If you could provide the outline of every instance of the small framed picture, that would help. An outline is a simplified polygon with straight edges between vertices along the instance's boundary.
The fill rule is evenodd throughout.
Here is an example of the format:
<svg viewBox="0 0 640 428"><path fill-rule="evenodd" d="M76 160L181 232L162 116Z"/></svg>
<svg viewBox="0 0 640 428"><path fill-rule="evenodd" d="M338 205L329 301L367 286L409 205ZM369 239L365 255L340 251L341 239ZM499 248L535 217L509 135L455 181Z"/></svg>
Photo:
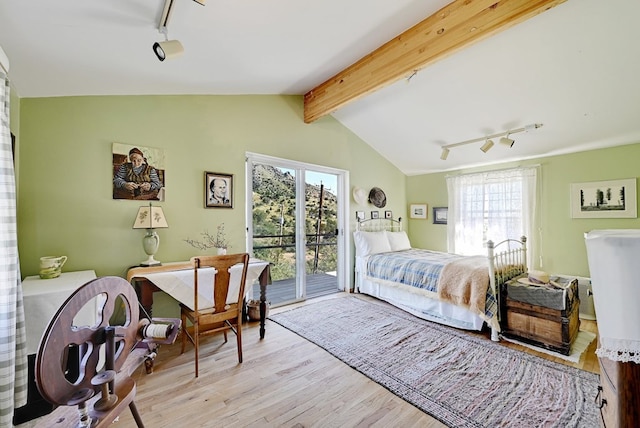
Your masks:
<svg viewBox="0 0 640 428"><path fill-rule="evenodd" d="M394 218L392 216L392 211L386 210L385 213L385 219L390 219Z"/></svg>
<svg viewBox="0 0 640 428"><path fill-rule="evenodd" d="M447 224L448 211L448 207L434 207L433 210L433 224Z"/></svg>
<svg viewBox="0 0 640 428"><path fill-rule="evenodd" d="M410 218L415 219L426 219L427 217L427 204L411 204L410 207Z"/></svg>
<svg viewBox="0 0 640 428"><path fill-rule="evenodd" d="M363 211L356 211L356 217L357 221L364 221L365 219L365 212Z"/></svg>
<svg viewBox="0 0 640 428"><path fill-rule="evenodd" d="M379 211L371 211L371 218L374 219L378 219L379 217Z"/></svg>
<svg viewBox="0 0 640 428"><path fill-rule="evenodd" d="M229 174L210 172L205 172L205 183L204 202L206 208L233 208L233 175Z"/></svg>

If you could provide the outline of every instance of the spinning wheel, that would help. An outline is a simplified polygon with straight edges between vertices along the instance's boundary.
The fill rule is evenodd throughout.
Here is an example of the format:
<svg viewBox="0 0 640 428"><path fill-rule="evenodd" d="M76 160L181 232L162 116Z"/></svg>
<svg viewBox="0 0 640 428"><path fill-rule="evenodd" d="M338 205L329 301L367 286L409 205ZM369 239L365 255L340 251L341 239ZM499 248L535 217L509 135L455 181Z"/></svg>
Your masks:
<svg viewBox="0 0 640 428"><path fill-rule="evenodd" d="M144 427L133 401L136 391L135 382L126 374L116 376L137 341L139 313L137 296L129 283L118 277L102 277L84 284L67 299L55 314L45 332L39 346L35 369L38 389L45 400L58 405L78 406L77 426L86 427L107 426L129 405L138 427ZM73 319L85 305L93 303L96 298L99 316L94 326L73 326ZM77 378L68 379L67 361L70 347L75 347L79 350ZM109 325L113 315L119 312L120 307L124 308L124 320L121 325ZM101 355L105 357L104 370L100 371ZM89 400L98 392L102 393L98 400ZM67 420L61 426L69 427L71 421Z"/></svg>

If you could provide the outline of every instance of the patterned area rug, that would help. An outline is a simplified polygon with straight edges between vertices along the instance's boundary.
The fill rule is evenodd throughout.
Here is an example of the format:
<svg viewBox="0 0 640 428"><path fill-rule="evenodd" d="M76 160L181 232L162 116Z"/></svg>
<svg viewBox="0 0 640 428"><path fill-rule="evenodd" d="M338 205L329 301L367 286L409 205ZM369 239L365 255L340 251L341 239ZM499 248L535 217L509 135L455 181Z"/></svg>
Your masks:
<svg viewBox="0 0 640 428"><path fill-rule="evenodd" d="M549 361L502 346L487 339L470 336L461 331L422 320L395 308L353 297L347 297L321 301L269 316L270 319L323 348L344 362L450 427L599 427L598 410L594 402L599 380L598 375Z"/></svg>

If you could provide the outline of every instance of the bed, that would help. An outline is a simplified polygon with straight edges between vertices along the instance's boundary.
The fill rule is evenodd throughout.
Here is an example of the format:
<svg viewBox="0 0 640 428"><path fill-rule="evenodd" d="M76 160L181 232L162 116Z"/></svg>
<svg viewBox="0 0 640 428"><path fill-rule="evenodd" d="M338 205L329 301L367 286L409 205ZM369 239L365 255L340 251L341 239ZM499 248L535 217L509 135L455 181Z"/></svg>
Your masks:
<svg viewBox="0 0 640 428"><path fill-rule="evenodd" d="M490 240L487 244L487 256L463 256L412 247L400 219L372 219L358 222L354 237L356 253L355 264L355 291L378 298L421 318L458 328L481 331L486 324L492 329L491 339L499 341L500 323L500 285L526 272L526 238L510 239L494 245Z"/></svg>

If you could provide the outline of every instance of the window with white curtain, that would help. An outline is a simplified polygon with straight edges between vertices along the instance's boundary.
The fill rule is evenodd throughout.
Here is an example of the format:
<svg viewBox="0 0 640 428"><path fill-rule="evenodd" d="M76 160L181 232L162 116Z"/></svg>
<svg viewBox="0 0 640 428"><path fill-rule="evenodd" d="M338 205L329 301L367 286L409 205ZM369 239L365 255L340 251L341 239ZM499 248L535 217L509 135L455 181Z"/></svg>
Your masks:
<svg viewBox="0 0 640 428"><path fill-rule="evenodd" d="M538 167L528 167L447 177L448 197L448 252L469 255L486 254L486 244L488 240L498 243L506 239L518 239L525 235L530 241L534 228L535 214L537 207L537 191ZM528 258L533 257L531 250Z"/></svg>

